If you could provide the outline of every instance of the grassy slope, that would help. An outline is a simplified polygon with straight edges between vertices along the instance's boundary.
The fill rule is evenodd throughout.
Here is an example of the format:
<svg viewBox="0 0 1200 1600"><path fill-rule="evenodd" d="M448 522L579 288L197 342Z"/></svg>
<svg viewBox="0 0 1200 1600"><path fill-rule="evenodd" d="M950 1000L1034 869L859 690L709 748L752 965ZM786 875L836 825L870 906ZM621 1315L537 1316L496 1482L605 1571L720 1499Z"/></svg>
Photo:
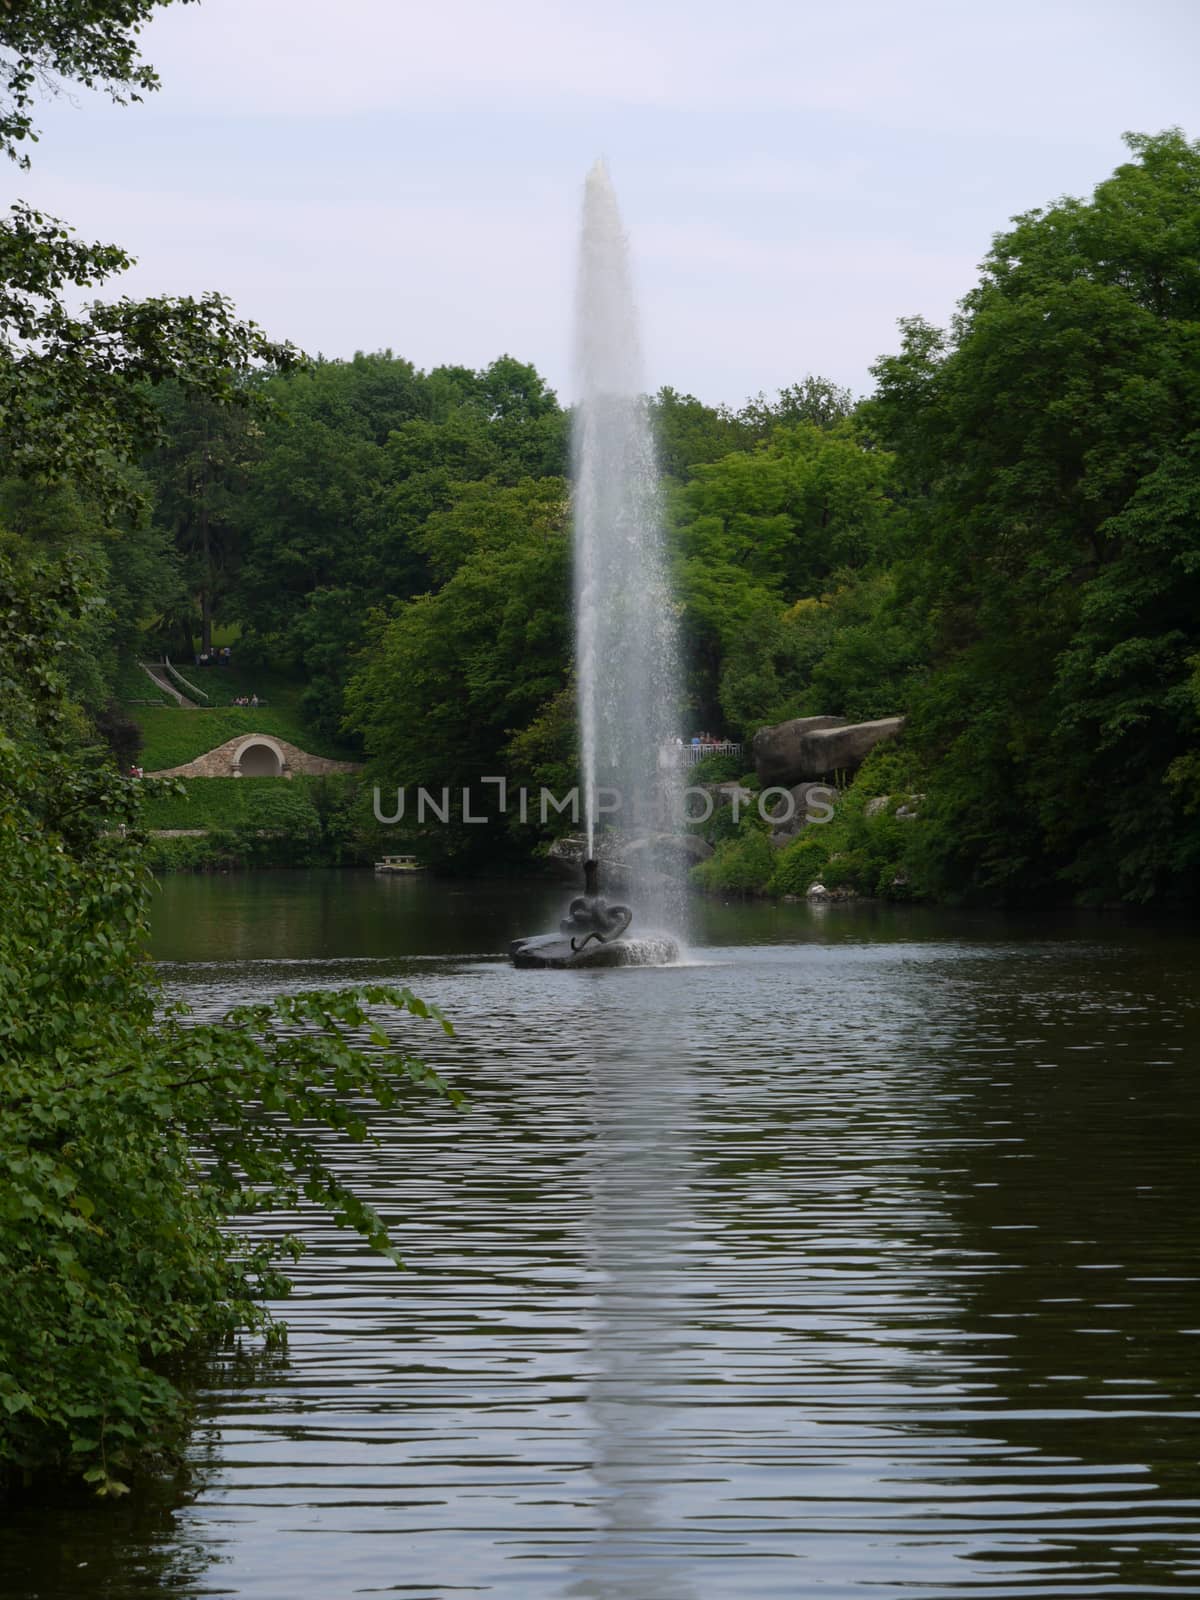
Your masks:
<svg viewBox="0 0 1200 1600"><path fill-rule="evenodd" d="M116 698L130 706L134 714L142 708L135 702L146 702L157 705L170 705L174 703L135 662L129 661L119 664L113 687Z"/></svg>
<svg viewBox="0 0 1200 1600"><path fill-rule="evenodd" d="M277 778L201 779L187 781L187 795L152 798L147 801L145 823L150 829L228 829L241 827L304 829L316 829L318 817L313 805L314 785L327 785L341 790L354 779L344 775L326 779L298 777L288 781Z"/></svg>
<svg viewBox="0 0 1200 1600"><path fill-rule="evenodd" d="M355 751L313 731L298 712L303 686L264 672L255 673L232 666L196 669L188 665L180 670L211 697L210 707L182 708L174 705L127 704L129 713L142 729L144 743L140 762L147 772L183 765L232 738L254 732L277 736L312 754L339 759L355 757ZM152 682L134 667L122 673L121 692L141 699L138 677L145 683L148 698L155 692ZM258 693L264 703L257 708L237 707L228 704L233 697Z"/></svg>
<svg viewBox="0 0 1200 1600"><path fill-rule="evenodd" d="M147 772L180 766L235 737L254 732L272 735L290 742L309 753L334 758L347 758L348 751L311 731L291 709L282 706L255 709L229 707L213 710L134 706L129 711L141 727L144 741L141 763Z"/></svg>
<svg viewBox="0 0 1200 1600"><path fill-rule="evenodd" d="M173 663L183 677L208 696L210 708L228 707L235 697L256 695L271 705L296 705L304 686L285 676L263 669L257 670L241 665L234 658L228 666L197 667L187 660Z"/></svg>

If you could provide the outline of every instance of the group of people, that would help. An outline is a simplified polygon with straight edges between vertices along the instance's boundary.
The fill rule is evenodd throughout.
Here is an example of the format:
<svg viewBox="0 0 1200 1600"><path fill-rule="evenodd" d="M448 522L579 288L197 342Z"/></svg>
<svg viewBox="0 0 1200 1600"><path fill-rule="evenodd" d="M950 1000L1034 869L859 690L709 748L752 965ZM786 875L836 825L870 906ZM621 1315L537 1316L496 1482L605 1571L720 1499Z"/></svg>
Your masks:
<svg viewBox="0 0 1200 1600"><path fill-rule="evenodd" d="M729 742L725 739L717 737L707 732L702 732L691 736L687 741L677 735L668 742L673 749L681 750L688 745L692 747L706 747L721 746Z"/></svg>
<svg viewBox="0 0 1200 1600"><path fill-rule="evenodd" d="M666 739L659 748L658 764L661 771L666 772L681 764L690 766L701 759L705 752L722 752L739 750L740 746L726 739L717 737L708 732L693 734L688 740L678 735Z"/></svg>
<svg viewBox="0 0 1200 1600"><path fill-rule="evenodd" d="M228 645L219 649L196 652L194 656L194 663L196 667L206 667L214 664L218 665L229 666L231 662L231 649Z"/></svg>

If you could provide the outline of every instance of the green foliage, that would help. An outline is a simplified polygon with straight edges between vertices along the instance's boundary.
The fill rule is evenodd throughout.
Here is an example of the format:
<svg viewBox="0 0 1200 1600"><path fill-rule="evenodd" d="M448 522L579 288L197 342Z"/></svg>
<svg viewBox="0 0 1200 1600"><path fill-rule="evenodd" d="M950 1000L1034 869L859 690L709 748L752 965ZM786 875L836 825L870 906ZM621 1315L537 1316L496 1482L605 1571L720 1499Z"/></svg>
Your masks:
<svg viewBox="0 0 1200 1600"><path fill-rule="evenodd" d="M118 104L141 100L142 94L158 87L157 74L138 57L138 34L147 21L170 0L23 0L18 4L5 4L0 14L0 149L22 167L29 167L29 156L20 146L37 140L31 114L39 90L56 89L62 78L106 93Z"/></svg>
<svg viewBox="0 0 1200 1600"><path fill-rule="evenodd" d="M924 804L917 764L909 749L881 747L864 763L849 788L838 795L832 818L824 822L810 822L776 857L768 889L774 895L803 896L812 884L820 882L830 889L846 888L859 895L892 900L906 900L923 896L920 874L914 863Z"/></svg>
<svg viewBox="0 0 1200 1600"><path fill-rule="evenodd" d="M308 792L309 786L321 780L299 777L291 779L242 777L181 780L161 785L175 792L158 794L159 785L152 780L145 780L147 795L141 812L144 826L151 829L230 827L242 824L258 827L316 828L316 814Z"/></svg>
<svg viewBox="0 0 1200 1600"><path fill-rule="evenodd" d="M372 859L374 840L364 833L359 779L347 773L314 777L274 778L209 778L163 783L145 779L144 826L152 830L208 830L201 840L153 838L147 848L147 861L156 870L223 866L348 864Z"/></svg>
<svg viewBox="0 0 1200 1600"><path fill-rule="evenodd" d="M140 645L140 627L153 613L177 607L183 582L170 543L147 517L149 486L137 463L146 446L163 436L164 417L155 392L165 385L221 411L246 398L250 372L266 365L281 371L295 365L298 353L237 318L221 294L136 301L112 294L112 282L133 263L120 246L81 242L63 222L17 200L0 226L0 521L13 541L33 550L72 550L84 556L98 583L97 601L75 640L90 669L88 679L71 685L91 711L108 700L118 659L129 659ZM56 92L62 79L105 90L117 101L136 99L158 81L137 55L138 31L158 7L156 0L34 0L0 7L0 147L28 166L20 145L34 138L31 117L36 92Z"/></svg>
<svg viewBox="0 0 1200 1600"><path fill-rule="evenodd" d="M507 745L506 756L513 783L535 790L543 786L560 795L568 792L579 780L579 738L575 683L570 681L549 699L526 726L512 735Z"/></svg>
<svg viewBox="0 0 1200 1600"><path fill-rule="evenodd" d="M713 407L669 387L660 390L651 407L661 469L667 475L682 481L690 479L699 465L718 461L734 452L752 450L779 430L801 424L830 428L850 417L854 406L850 392L820 377L808 375L803 380L778 392L774 402L761 393L736 412L724 406Z"/></svg>
<svg viewBox="0 0 1200 1600"><path fill-rule="evenodd" d="M130 674L142 679L135 698L161 698L160 693L144 674L137 674L133 659L143 648L142 624L176 592L177 580L168 546L143 512L112 519L97 499L65 482L51 488L14 474L0 480L0 548L7 549L18 562L40 553L73 554L93 577L96 598L72 638L71 687L76 696L94 713L112 698L124 698ZM142 481L131 469L124 474L133 487Z"/></svg>
<svg viewBox="0 0 1200 1600"><path fill-rule="evenodd" d="M1200 812L1200 747L1189 749L1174 759L1167 771L1167 781L1182 805L1185 813L1190 816ZM1189 662L1192 673L1188 686L1194 709L1200 714L1200 655L1192 657Z"/></svg>
<svg viewBox="0 0 1200 1600"><path fill-rule="evenodd" d="M424 785L436 793L449 786L456 815L463 787L507 772L511 743L523 730L530 735L521 759L537 762L543 732L552 744L562 727L569 621L569 580L565 486L552 477L505 487L493 483L464 485L445 514L431 519L424 543L449 576L442 588L401 605L390 620L383 620L347 695L351 725L360 731L372 761L369 775L383 787ZM494 830L466 827L459 832L438 828L435 842L440 849L495 848Z"/></svg>
<svg viewBox="0 0 1200 1600"><path fill-rule="evenodd" d="M160 384L155 396L160 419L156 446L145 465L155 489L155 522L168 538L178 561L180 592L166 608L160 627L170 650L178 650L185 662L192 659L197 631L201 652L212 648L214 619L222 608L227 609L240 558L239 510L269 411L261 385L246 386L243 405L219 405L206 395L190 393L176 382Z"/></svg>
<svg viewBox="0 0 1200 1600"><path fill-rule="evenodd" d="M714 894L754 895L765 892L774 870L774 853L765 832L745 819L737 834L722 839L717 845L713 856L691 868L690 881L703 892Z"/></svg>
<svg viewBox="0 0 1200 1600"><path fill-rule="evenodd" d="M82 1479L103 1494L118 1494L146 1450L169 1447L186 1409L172 1363L209 1340L268 1323L264 1302L287 1289L279 1265L296 1241L250 1242L226 1231L235 1215L314 1200L387 1254L393 1247L377 1214L345 1186L312 1131L322 1125L356 1141L367 1136L364 1111L372 1105L391 1111L415 1092L452 1092L386 1030L371 1008L448 1023L409 991L380 986L337 994L307 993L234 1012L219 1025L192 1026L183 1008L164 1004L145 954L147 878L141 862L140 786L85 744L86 724L67 693L63 642L79 622L85 591L70 569L21 569L0 561L0 858L0 1167L0 1483L51 1476Z"/></svg>
<svg viewBox="0 0 1200 1600"><path fill-rule="evenodd" d="M742 827L752 825L747 822L747 811L741 807L735 820L732 802L726 804L715 806L712 815L705 820L692 824L689 831L694 832L714 846L740 835Z"/></svg>
<svg viewBox="0 0 1200 1600"><path fill-rule="evenodd" d="M715 572L725 577L734 565L759 589L786 601L813 594L833 571L860 566L889 552L895 515L886 493L892 464L886 453L862 449L849 423L829 432L811 424L776 431L770 443L750 454L736 454L697 469L694 478L677 496L674 520L684 561L684 578L695 596L692 604L701 609Z"/></svg>
<svg viewBox="0 0 1200 1600"><path fill-rule="evenodd" d="M1194 266L1200 213L1200 147L1175 132L1128 139L1133 156L1086 201L1070 199L1022 217L996 241L949 337L916 320L907 325L902 353L878 364L879 393L866 409L867 422L898 457L915 530L900 586L927 618L935 671L913 693L911 725L930 770L927 880L938 895L1013 900L1067 893L1088 900L1191 899L1200 887L1200 829L1170 777L1198 737L1189 663L1200 645L1200 548L1196 544L1200 498L1200 283Z"/></svg>
<svg viewBox="0 0 1200 1600"><path fill-rule="evenodd" d="M732 782L738 778L743 762L743 756L734 754L717 752L702 757L687 770L687 781L692 786L710 783Z"/></svg>
<svg viewBox="0 0 1200 1600"><path fill-rule="evenodd" d="M892 570L880 567L860 573L837 573L831 588L819 597L802 599L784 610L765 600L753 616L731 632L721 669L719 697L726 720L748 740L758 727L801 715L839 714L856 721L892 715L909 702L912 680L922 666L922 624L911 608L900 603Z"/></svg>
<svg viewBox="0 0 1200 1600"><path fill-rule="evenodd" d="M229 614L241 622L244 644L279 662L301 667L310 684L305 713L325 732L335 732L343 715L342 693L364 639L371 607L418 596L447 577L458 561L444 543L455 538L453 526L433 527L439 516L466 516L465 486L486 486L512 488L525 480L560 475L565 468L566 417L536 371L506 355L478 372L442 367L425 374L387 351L342 362L319 362L309 370L272 380L262 389L273 410L264 421L236 510L236 572L227 601Z"/></svg>
<svg viewBox="0 0 1200 1600"><path fill-rule="evenodd" d="M233 403L244 394L242 375L261 361L286 368L297 360L292 347L269 342L255 326L238 322L227 299L216 293L173 299L92 301L86 310L76 312L66 295L96 289L134 264L118 246L82 244L61 221L17 202L0 228L0 415L5 427L0 469L46 487L68 482L92 495L107 517L136 514L143 504L141 488L128 472L134 442L158 438L162 420L152 397L154 386L172 379L219 404Z"/></svg>
<svg viewBox="0 0 1200 1600"><path fill-rule="evenodd" d="M820 598L836 573L844 585L853 582L853 573L885 563L896 545L902 518L889 492L893 463L887 452L864 449L849 422L830 428L803 423L775 430L767 444L696 469L694 478L674 495L671 514L685 645L690 667L689 698L703 719L717 721L717 706L733 726L747 732L781 702L787 706L805 686L804 639L790 640L781 626L784 612L798 601Z"/></svg>

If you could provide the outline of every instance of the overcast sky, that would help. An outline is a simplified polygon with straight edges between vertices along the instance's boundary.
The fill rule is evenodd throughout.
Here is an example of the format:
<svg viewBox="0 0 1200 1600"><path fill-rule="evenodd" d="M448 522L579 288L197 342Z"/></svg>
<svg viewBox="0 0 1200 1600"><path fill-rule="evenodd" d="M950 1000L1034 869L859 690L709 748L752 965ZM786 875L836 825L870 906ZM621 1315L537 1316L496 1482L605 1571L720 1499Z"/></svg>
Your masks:
<svg viewBox="0 0 1200 1600"><path fill-rule="evenodd" d="M792 0L610 0L603 6L535 0L206 0L164 11L144 36L164 86L142 106L119 109L86 95L45 108L32 174L7 173L9 190L53 210L90 236L121 243L140 259L125 285L132 294L222 290L270 333L331 357L388 346L424 367L452 361L478 367L504 351L534 362L566 397L574 239L583 176L598 153L607 157L632 241L650 381L731 403L816 371L863 392L872 360L896 346L895 319L916 312L944 322L1006 218L1066 193L1085 194L1122 159L1121 132L1179 126L1200 138L1200 0Z"/></svg>

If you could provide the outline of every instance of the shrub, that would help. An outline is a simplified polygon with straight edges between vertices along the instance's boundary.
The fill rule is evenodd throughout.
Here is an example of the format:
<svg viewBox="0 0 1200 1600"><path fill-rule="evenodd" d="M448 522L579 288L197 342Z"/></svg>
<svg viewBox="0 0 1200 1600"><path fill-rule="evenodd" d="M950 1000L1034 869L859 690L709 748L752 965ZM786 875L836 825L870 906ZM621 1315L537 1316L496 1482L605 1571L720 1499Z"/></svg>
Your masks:
<svg viewBox="0 0 1200 1600"><path fill-rule="evenodd" d="M725 839L718 845L712 857L693 868L690 876L693 884L707 893L759 894L765 891L774 866L774 858L771 846L764 832L749 824L739 834Z"/></svg>
<svg viewBox="0 0 1200 1600"><path fill-rule="evenodd" d="M81 743L83 720L66 695L54 645L77 625L85 594L73 575L43 568L19 577L0 559L0 611L10 625L0 636L0 861L0 1289L0 1488L45 1477L81 1479L103 1494L123 1493L129 1473L150 1450L169 1448L186 1413L177 1359L243 1327L272 1329L263 1301L286 1290L279 1260L299 1248L293 1240L251 1242L226 1231L235 1215L317 1200L387 1254L392 1248L378 1216L341 1182L309 1132L318 1123L358 1140L368 1136L363 1112L417 1090L451 1093L437 1076L387 1036L370 1007L447 1022L408 991L382 987L299 995L231 1012L220 1025L192 1026L183 1007L165 1005L145 955L147 883L139 826L142 786L122 778L102 752Z"/></svg>
<svg viewBox="0 0 1200 1600"><path fill-rule="evenodd" d="M777 856L768 889L774 895L803 895L814 882L851 889L859 894L890 899L908 899L917 896L920 873L914 866L914 848L919 822L895 815L902 803L919 801L911 755L902 749L890 748L875 751L859 771L850 787L840 795L831 821L809 825ZM868 803L886 794L888 805L868 816Z"/></svg>
<svg viewBox="0 0 1200 1600"><path fill-rule="evenodd" d="M742 760L742 755L727 753L714 753L703 757L685 771L689 785L701 785L709 783L730 782L737 780Z"/></svg>

